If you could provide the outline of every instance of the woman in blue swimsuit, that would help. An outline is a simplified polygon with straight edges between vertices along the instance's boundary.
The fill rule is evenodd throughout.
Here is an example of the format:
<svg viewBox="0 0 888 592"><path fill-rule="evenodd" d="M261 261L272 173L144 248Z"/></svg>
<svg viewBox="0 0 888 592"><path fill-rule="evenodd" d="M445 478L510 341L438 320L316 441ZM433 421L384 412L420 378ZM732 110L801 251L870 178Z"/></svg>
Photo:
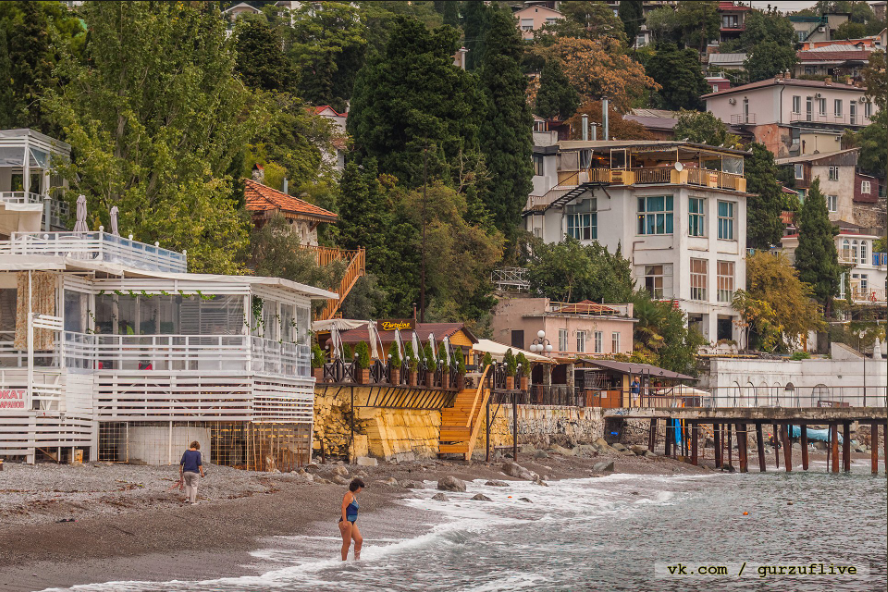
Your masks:
<svg viewBox="0 0 888 592"><path fill-rule="evenodd" d="M359 560L363 541L361 534L356 524L359 506L355 495L360 492L365 486L364 482L360 479L356 478L349 485L349 491L344 495L341 507L341 516L339 520L339 527L343 542L341 550L342 560L346 561L348 556L349 548L352 540L354 540L354 556L355 560Z"/></svg>

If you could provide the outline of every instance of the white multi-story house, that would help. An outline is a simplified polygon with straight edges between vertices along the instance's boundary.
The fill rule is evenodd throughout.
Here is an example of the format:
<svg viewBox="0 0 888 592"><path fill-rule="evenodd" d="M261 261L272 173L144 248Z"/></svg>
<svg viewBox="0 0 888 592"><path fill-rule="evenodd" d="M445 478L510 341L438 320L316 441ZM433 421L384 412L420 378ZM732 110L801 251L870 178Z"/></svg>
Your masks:
<svg viewBox="0 0 888 592"><path fill-rule="evenodd" d="M866 88L825 80L808 80L794 79L786 75L703 95L707 110L725 123L736 126L752 134L756 141L763 143L776 157L781 158L803 154L802 142L806 134L831 134L835 147L845 129L859 129L870 124L879 107L866 96ZM836 151L832 148L819 151Z"/></svg>
<svg viewBox="0 0 888 592"><path fill-rule="evenodd" d="M571 236L585 244L597 242L629 259L635 281L658 299L671 301L687 314L688 323L699 330L709 342L740 339L739 315L731 306L734 290L745 287L746 207L748 197L744 175L744 152L684 142L654 141L557 141L543 133L535 133L533 190L524 209L525 229L549 244Z"/></svg>
<svg viewBox="0 0 888 592"><path fill-rule="evenodd" d="M840 232L834 237L839 262L843 269L839 290L838 299L850 299L854 304L866 304L884 307L886 303L886 279L888 279L888 256L883 252L874 252L874 242L880 237L873 235L862 234L846 228L840 228ZM798 234L784 236L781 240L783 249L790 261L794 262L799 239Z"/></svg>
<svg viewBox="0 0 888 592"><path fill-rule="evenodd" d="M61 163L69 161L70 145L30 129L0 130L0 235L8 235L15 231L62 230L68 208L57 193L65 183L57 176L53 175L54 168Z"/></svg>
<svg viewBox="0 0 888 592"><path fill-rule="evenodd" d="M312 300L336 299L336 294L278 278L187 273L187 255L99 230L95 231L45 231L37 229L0 234L0 458L20 457L30 462L43 458L61 461L83 454L87 459L174 465L186 444L197 439L211 462L259 470L307 463L311 448L314 380L310 372L310 308ZM37 228L42 210L14 212L21 219L8 224L13 228Z"/></svg>

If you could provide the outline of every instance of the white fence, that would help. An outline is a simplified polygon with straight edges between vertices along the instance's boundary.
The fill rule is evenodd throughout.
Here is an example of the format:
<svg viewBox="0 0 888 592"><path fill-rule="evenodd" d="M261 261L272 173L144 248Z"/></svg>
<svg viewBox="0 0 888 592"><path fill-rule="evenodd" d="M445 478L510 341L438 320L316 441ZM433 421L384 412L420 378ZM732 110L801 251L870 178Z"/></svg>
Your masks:
<svg viewBox="0 0 888 592"><path fill-rule="evenodd" d="M141 269L164 272L183 273L187 272L187 253L181 253L100 231L75 232L66 230L65 232L14 232L10 240L0 243L0 256L9 255L30 255L59 256L82 260L117 263Z"/></svg>

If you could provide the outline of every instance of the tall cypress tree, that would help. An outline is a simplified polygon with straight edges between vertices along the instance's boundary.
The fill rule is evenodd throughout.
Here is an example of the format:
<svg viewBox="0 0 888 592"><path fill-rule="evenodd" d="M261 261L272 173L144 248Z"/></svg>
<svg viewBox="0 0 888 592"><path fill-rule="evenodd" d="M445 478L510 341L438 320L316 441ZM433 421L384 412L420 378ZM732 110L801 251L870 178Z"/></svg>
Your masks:
<svg viewBox="0 0 888 592"><path fill-rule="evenodd" d="M553 59L546 62L542 70L540 78L540 87L536 97L534 112L541 117L548 119L552 118L567 119L575 113L580 101L577 91L571 86L558 61Z"/></svg>
<svg viewBox="0 0 888 592"><path fill-rule="evenodd" d="M454 27L455 28L459 27L459 6L458 2L446 2L443 11L443 23Z"/></svg>
<svg viewBox="0 0 888 592"><path fill-rule="evenodd" d="M766 249L778 244L782 235L783 225L780 219L782 208L782 193L777 181L777 168L772 154L762 143L752 143L752 157L747 159L745 170L748 192L757 195L748 199L747 206L747 247L759 249Z"/></svg>
<svg viewBox="0 0 888 592"><path fill-rule="evenodd" d="M493 10L479 77L481 90L484 94L486 115L483 119L480 132L481 148L490 175L483 190L482 199L493 216L494 223L507 238L514 238L522 207L532 186L532 117L525 98L526 78L521 70L520 62L524 49L523 42L515 26L513 17L505 10Z"/></svg>
<svg viewBox="0 0 888 592"><path fill-rule="evenodd" d="M618 15L622 22L628 39L629 46L632 47L640 29L642 23L644 22L642 2L638 0L625 0L620 2L618 11Z"/></svg>
<svg viewBox="0 0 888 592"><path fill-rule="evenodd" d="M14 96L12 86L12 67L9 57L5 27L0 26L0 129L7 129L15 126L14 101Z"/></svg>
<svg viewBox="0 0 888 592"><path fill-rule="evenodd" d="M826 201L820 189L819 177L812 184L801 210L799 225L799 243L795 253L795 265L801 281L811 284L816 298L830 310L831 301L838 292L841 271L833 237L839 232L829 219Z"/></svg>
<svg viewBox="0 0 888 592"><path fill-rule="evenodd" d="M484 54L485 40L489 26L489 16L491 11L482 0L469 0L464 3L461 11L465 45L468 52L466 56L466 69L471 71L480 66L482 54Z"/></svg>

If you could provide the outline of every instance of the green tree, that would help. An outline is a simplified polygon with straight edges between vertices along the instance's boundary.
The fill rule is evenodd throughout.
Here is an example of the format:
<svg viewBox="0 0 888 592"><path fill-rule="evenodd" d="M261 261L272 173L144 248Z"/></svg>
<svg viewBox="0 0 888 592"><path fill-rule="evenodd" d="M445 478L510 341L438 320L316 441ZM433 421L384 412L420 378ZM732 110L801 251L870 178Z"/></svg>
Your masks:
<svg viewBox="0 0 888 592"><path fill-rule="evenodd" d="M777 180L777 167L772 153L762 143L753 143L751 147L752 155L745 162L745 174L747 181L747 192L756 195L747 200L747 247L768 250L772 245L779 245L783 232L783 225L780 218L783 201L782 190Z"/></svg>
<svg viewBox="0 0 888 592"><path fill-rule="evenodd" d="M870 125L857 132L846 130L844 139L854 146L860 147L858 166L865 172L878 175L884 174L888 167L888 111L883 107L872 119Z"/></svg>
<svg viewBox="0 0 888 592"><path fill-rule="evenodd" d="M698 1L682 0L678 2L676 13L677 24L681 32L681 40L688 47L697 49L700 54L705 54L707 42L718 38L720 30L720 20L717 9L718 3L710 0Z"/></svg>
<svg viewBox="0 0 888 592"><path fill-rule="evenodd" d="M675 45L658 46L656 53L650 58L645 66L646 73L663 87L658 93L663 100L664 107L671 110L688 109L702 109L704 104L699 97L706 93L709 88L702 74L697 53L691 49L679 50Z"/></svg>
<svg viewBox="0 0 888 592"><path fill-rule="evenodd" d="M295 82L295 76L290 63L286 58L282 49L282 40L277 31L271 28L264 17L245 17L238 19L235 29L237 59L235 67L236 72L248 87L270 91L282 91L291 89Z"/></svg>
<svg viewBox="0 0 888 592"><path fill-rule="evenodd" d="M403 186L415 187L423 183L426 156L428 160L428 178L451 179L461 154L477 150L478 123L480 115L474 77L453 65L453 54L456 49L457 33L450 27L443 27L430 31L419 21L400 18L390 37L385 54L371 58L360 71L354 89L352 107L348 120L348 131L354 139L356 161L371 157L376 159L381 172L395 176Z"/></svg>
<svg viewBox="0 0 888 592"><path fill-rule="evenodd" d="M763 41L753 47L744 64L750 83L770 78L787 70L792 70L797 60L796 52L793 46L782 45L775 41Z"/></svg>
<svg viewBox="0 0 888 592"><path fill-rule="evenodd" d="M628 43L632 45L640 30L641 25L644 23L643 8L643 2L636 0L627 0L620 3L618 10L618 15L623 24L623 28L627 37Z"/></svg>
<svg viewBox="0 0 888 592"><path fill-rule="evenodd" d="M813 287L813 292L816 299L830 311L833 297L838 293L841 270L833 238L839 230L830 222L825 198L821 192L819 177L812 184L804 202L799 217L799 242L795 254L795 266L799 273L799 279Z"/></svg>
<svg viewBox="0 0 888 592"><path fill-rule="evenodd" d="M866 36L867 30L864 24L851 21L846 21L838 26L832 38L836 40L851 39L860 39Z"/></svg>
<svg viewBox="0 0 888 592"><path fill-rule="evenodd" d="M774 9L770 11L752 10L746 16L743 31L737 40L726 41L720 48L721 53L740 52L753 53L756 46L767 41L771 41L783 46L793 48L797 40L792 24L786 17Z"/></svg>
<svg viewBox="0 0 888 592"><path fill-rule="evenodd" d="M651 32L652 40L656 43L660 44L677 43L681 41L681 29L676 11L671 7L667 7L656 8L647 15L646 19L646 23Z"/></svg>
<svg viewBox="0 0 888 592"><path fill-rule="evenodd" d="M65 139L76 147L73 162L62 171L70 181L72 195L86 194L94 227L103 221L107 227L107 212L115 205L119 207L121 231L148 243L159 241L166 247L188 251L189 271L229 273L238 272L237 254L247 245L247 225L231 198L232 182L229 172L237 156L263 118L264 111L249 103L250 95L234 75L235 59L231 41L226 35L224 21L215 6L168 3L87 2L82 9L85 21L90 24L90 38L83 63L67 48L60 48L59 75L69 83L49 94L48 106L55 121L65 130Z"/></svg>
<svg viewBox="0 0 888 592"><path fill-rule="evenodd" d="M521 211L532 188L533 169L531 159L533 143L532 136L533 119L525 96L527 81L519 66L524 47L511 14L503 10L495 10L491 15L485 50L479 74L479 86L485 102L485 111L480 130L480 145L489 176L480 193L481 199L492 216L495 226L508 238L513 238L520 219Z"/></svg>
<svg viewBox="0 0 888 592"><path fill-rule="evenodd" d="M463 2L461 11L463 32L464 32L465 46L468 51L466 55L466 67L467 71L473 71L480 66L485 44L489 22L490 10L482 0L468 0Z"/></svg>
<svg viewBox="0 0 888 592"><path fill-rule="evenodd" d="M637 320L634 331L635 351L632 357L635 362L650 363L668 370L692 375L696 374L696 352L705 342L703 336L696 330L687 326L684 313L668 301L653 301L646 290L640 290L632 295L631 300L634 306L634 315Z"/></svg>
<svg viewBox="0 0 888 592"><path fill-rule="evenodd" d="M340 181L337 202L339 210L337 229L340 245L347 249L365 248L367 268L373 273L379 273L383 268L387 259L394 255L390 250L388 229L392 222L393 215L386 188L380 183L375 160L368 159L360 171L356 164L352 162L347 165Z"/></svg>
<svg viewBox="0 0 888 592"><path fill-rule="evenodd" d="M365 13L346 2L329 2L324 2L319 10L313 2L303 2L301 7L293 12L293 27L283 27L289 47L288 52L299 74L298 94L311 105L329 104L340 113L346 111L347 103L351 96L358 71L363 66L368 40L368 32Z"/></svg>
<svg viewBox="0 0 888 592"><path fill-rule="evenodd" d="M726 125L710 112L705 112L681 110L674 128L674 135L676 139L681 140L687 139L688 141L716 146L736 146L740 138L729 133Z"/></svg>
<svg viewBox="0 0 888 592"><path fill-rule="evenodd" d="M560 10L564 18L544 26L536 35L538 41L545 44L553 37L568 37L580 39L598 40L605 38L617 39L622 45L626 44L627 38L623 28L623 23L614 13L612 9L602 2L572 0L561 3Z"/></svg>
<svg viewBox="0 0 888 592"><path fill-rule="evenodd" d="M740 311L752 339L747 339L748 347L757 347L769 350L777 349L788 351L805 338L809 331L821 330L825 327L813 298L813 292L810 285L800 281L799 274L782 254L775 255L765 252L759 252L747 258L746 289L736 291L733 302L734 309Z"/></svg>
<svg viewBox="0 0 888 592"><path fill-rule="evenodd" d="M0 129L7 129L17 127L17 117L15 99L12 83L12 67L9 55L7 43L6 28L0 25Z"/></svg>
<svg viewBox="0 0 888 592"><path fill-rule="evenodd" d="M869 58L867 66L863 69L862 74L866 89L865 93L868 99L876 103L879 107L879 109L884 111L888 106L888 77L886 77L886 54L885 50L880 50L872 53Z"/></svg>
<svg viewBox="0 0 888 592"><path fill-rule="evenodd" d="M455 28L459 28L459 3L455 1L444 2L443 17L443 24L451 26Z"/></svg>
<svg viewBox="0 0 888 592"><path fill-rule="evenodd" d="M530 255L526 264L531 290L554 300L573 302L588 300L616 303L629 301L633 288L629 261L623 258L619 252L612 254L603 246L596 242L586 246L573 238L568 237L563 242L546 244L535 238L531 243Z"/></svg>
<svg viewBox="0 0 888 592"><path fill-rule="evenodd" d="M571 85L557 60L552 60L545 63L540 76L540 87L537 93L534 107L534 111L537 115L546 119L566 119L575 113L579 105L579 95Z"/></svg>
<svg viewBox="0 0 888 592"><path fill-rule="evenodd" d="M79 57L86 37L84 28L80 20L70 13L62 3L55 2L11 1L0 3L0 27L3 31L4 42L0 50L0 60L9 60L6 65L0 63L0 73L3 77L4 95L0 111L0 117L4 120L3 127L31 127L41 132L55 136L61 131L53 123L45 111L46 91L58 83L52 71L58 60L58 49L64 49Z"/></svg>

